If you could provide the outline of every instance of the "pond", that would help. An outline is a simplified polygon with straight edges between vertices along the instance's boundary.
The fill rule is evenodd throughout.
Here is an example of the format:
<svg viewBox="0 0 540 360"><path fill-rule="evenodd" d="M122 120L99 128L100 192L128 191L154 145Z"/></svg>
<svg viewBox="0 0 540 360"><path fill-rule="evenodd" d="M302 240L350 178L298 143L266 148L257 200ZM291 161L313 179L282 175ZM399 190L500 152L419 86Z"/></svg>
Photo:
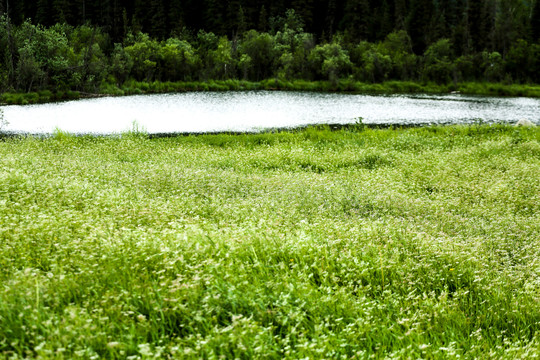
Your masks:
<svg viewBox="0 0 540 360"><path fill-rule="evenodd" d="M366 124L397 125L452 124L473 123L481 120L489 123L500 122L513 123L521 119L527 119L536 123L540 122L540 100L528 98L508 98L469 96L456 94L442 95L396 95L380 96L349 94L267 91L246 92L203 92L98 98L48 104L17 106L3 106L4 117L9 124L2 130L14 133L49 134L58 129L69 133L86 134L111 134L127 131L136 127L151 133L189 133L229 131L246 132L277 128L291 128L315 124L343 124L354 123L361 117Z"/></svg>

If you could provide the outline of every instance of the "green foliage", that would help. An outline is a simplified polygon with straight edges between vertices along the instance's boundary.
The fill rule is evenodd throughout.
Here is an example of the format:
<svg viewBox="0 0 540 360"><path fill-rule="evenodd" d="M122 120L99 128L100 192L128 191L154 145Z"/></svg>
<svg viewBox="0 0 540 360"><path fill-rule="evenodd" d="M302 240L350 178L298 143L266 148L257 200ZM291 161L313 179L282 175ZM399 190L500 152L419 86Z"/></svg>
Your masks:
<svg viewBox="0 0 540 360"><path fill-rule="evenodd" d="M336 39L333 42L322 45L317 45L310 54L308 58L314 69L315 68L318 75L328 79L331 83L336 83L340 77L348 75L352 65L348 53L340 44Z"/></svg>
<svg viewBox="0 0 540 360"><path fill-rule="evenodd" d="M100 83L107 77L109 71L110 61L106 56L105 51L109 45L109 37L103 33L101 29L84 25L73 29L67 29L67 34L70 48L72 49L74 61L76 65L71 67L72 73L71 79L68 88L75 89L81 89L92 92L98 92Z"/></svg>
<svg viewBox="0 0 540 360"><path fill-rule="evenodd" d="M258 81L270 77L272 73L276 55L274 38L269 33L259 33L255 30L249 30L244 36L239 49L240 55L240 61L239 65L248 79Z"/></svg>
<svg viewBox="0 0 540 360"><path fill-rule="evenodd" d="M404 60L404 58L400 59L396 58L397 62L393 64L392 57L385 53L391 52L382 44L379 46L365 42L362 42L355 47L352 51L353 62L356 65L354 71L356 79L367 82L381 82L387 80L393 69L395 67L397 71L405 70L405 68L397 69L405 64L399 60ZM399 53L398 57L403 54Z"/></svg>
<svg viewBox="0 0 540 360"><path fill-rule="evenodd" d="M379 1L357 0L336 0L247 1L187 0L182 2L159 0L144 1L124 0L98 0L90 2L83 0L68 1L64 0L11 0L9 14L14 24L18 26L26 19L30 18L44 26L49 26L60 23L76 27L91 24L106 30L112 44L122 42L129 33L145 32L159 41L165 40L172 35L186 41L185 34L196 34L200 31L212 33L218 37L227 36L232 40L241 39L244 32L252 28L262 32L269 32L273 35L286 27L300 32L305 31L324 42L339 33L350 44L361 41L376 42L383 40L388 34L402 30L408 30L415 53L420 56L433 43L442 38L450 38L457 49L456 56L485 51L497 51L505 55L515 40L522 38L535 43L540 40L538 1L534 0L447 0L443 1L421 0L387 0ZM3 0L0 4L0 14L5 14L7 2Z"/></svg>
<svg viewBox="0 0 540 360"><path fill-rule="evenodd" d="M280 88L291 89L295 80L319 81L328 80L326 90L345 89L352 92L359 88L352 80L375 84L396 81L433 82L441 86L456 87L459 82L504 82L509 84L540 83L540 45L534 34L534 17L538 10L537 0L529 7L519 0L500 1L490 0L471 2L465 12L460 1L434 2L430 0L386 0L379 3L359 0L333 1L324 5L325 13L312 3L301 0L291 1L292 9L282 9L280 4L252 5L235 2L228 5L215 1L204 2L205 13L217 15L203 21L211 24L210 28L193 27L194 22L183 16L193 10L185 10L183 4L166 4L159 0L153 0L145 11L138 2L135 13L116 2L105 1L78 7L63 0L54 0L52 8L45 8L46 0L32 5L21 0L25 5L15 5L11 12L20 13L32 8L41 8L39 18L47 19L48 14L66 22L48 26L36 25L21 17L12 20L3 14L0 20L0 91L12 93L73 90L88 93L133 93L123 87L129 81L163 82L229 80L263 81L276 78ZM96 17L98 7L104 23L111 25L100 27L100 21L70 25L70 18L83 9L91 17ZM250 30L250 25L261 23L265 31ZM202 89L222 86L197 85ZM255 17L265 16L268 23ZM344 8L352 10L341 15ZM321 88L316 82L312 87Z"/></svg>
<svg viewBox="0 0 540 360"><path fill-rule="evenodd" d="M73 60L73 53L69 46L66 35L61 29L53 28L45 28L42 26L36 26L27 21L20 26L15 33L15 42L18 49L19 58L15 70L17 87L28 91L45 88L50 83L61 88L67 88L69 82L70 66Z"/></svg>
<svg viewBox="0 0 540 360"><path fill-rule="evenodd" d="M159 54L161 63L161 77L170 81L187 80L191 80L197 66L200 60L196 53L194 48L186 41L173 38L170 38L163 44L159 50Z"/></svg>
<svg viewBox="0 0 540 360"><path fill-rule="evenodd" d="M351 59L353 66L354 77L360 81L369 82L381 82L390 79L394 79L407 80L416 78L418 73L417 66L418 58L412 53L411 40L406 32L403 30L388 35L384 41L378 44L373 44L365 41L361 42L350 49Z"/></svg>
<svg viewBox="0 0 540 360"><path fill-rule="evenodd" d="M122 84L130 77L134 63L132 58L121 44L114 44L114 49L111 55L111 62L109 70L114 79L118 86Z"/></svg>
<svg viewBox="0 0 540 360"><path fill-rule="evenodd" d="M540 44L530 44L526 41L522 39L518 39L512 46L508 52L505 63L507 73L513 74L515 79L521 82L540 81L540 76L537 74L540 69Z"/></svg>
<svg viewBox="0 0 540 360"><path fill-rule="evenodd" d="M129 45L124 48L126 54L133 60L132 75L138 81L146 80L144 81L151 81L155 79L159 56L159 51L160 45L156 40L152 39L146 34L142 33L138 33L137 35L132 35L126 40Z"/></svg>
<svg viewBox="0 0 540 360"><path fill-rule="evenodd" d="M501 54L497 52L488 53L487 51L482 53L484 73L485 78L489 81L494 82L502 81L504 78L504 62Z"/></svg>
<svg viewBox="0 0 540 360"><path fill-rule="evenodd" d="M213 69L212 74L212 79L228 79L232 77L235 72L236 64L236 60L233 56L233 50L231 42L229 41L227 37L221 37L218 41L216 49L209 52L209 56L212 60ZM247 64L243 63L244 71L246 71L249 67Z"/></svg>
<svg viewBox="0 0 540 360"><path fill-rule="evenodd" d="M293 19L286 21L281 31L277 31L275 35L275 48L277 52L277 73L280 78L288 79L297 78L304 78L309 77L308 58L315 45L315 42L312 35L303 32L300 24L295 20L293 15Z"/></svg>
<svg viewBox="0 0 540 360"><path fill-rule="evenodd" d="M423 76L428 80L444 84L450 82L453 77L455 70L451 59L452 55L451 44L449 39L442 39L429 46L424 55L424 61Z"/></svg>

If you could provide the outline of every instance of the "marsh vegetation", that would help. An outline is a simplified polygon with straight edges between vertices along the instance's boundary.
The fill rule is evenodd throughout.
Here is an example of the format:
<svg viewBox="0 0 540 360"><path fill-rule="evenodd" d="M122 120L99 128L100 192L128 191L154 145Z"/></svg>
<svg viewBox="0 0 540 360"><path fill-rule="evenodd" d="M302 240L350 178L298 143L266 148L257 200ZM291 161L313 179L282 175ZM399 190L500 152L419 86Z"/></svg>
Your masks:
<svg viewBox="0 0 540 360"><path fill-rule="evenodd" d="M6 138L0 142L0 341L0 357L7 358L271 358L354 358L383 357L414 358L527 358L540 353L539 260L540 250L540 129L505 126L459 126L385 130L367 129L360 124L337 132L324 127L299 131L242 135L204 135L153 139L138 130L115 137L76 137L60 131L48 138Z"/></svg>

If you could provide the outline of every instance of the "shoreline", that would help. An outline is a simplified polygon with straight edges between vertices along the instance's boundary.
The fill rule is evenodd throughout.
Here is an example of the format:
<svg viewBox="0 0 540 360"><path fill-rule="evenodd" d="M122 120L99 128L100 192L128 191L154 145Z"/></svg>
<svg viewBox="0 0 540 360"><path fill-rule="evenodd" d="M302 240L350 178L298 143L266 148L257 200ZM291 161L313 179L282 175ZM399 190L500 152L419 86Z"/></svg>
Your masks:
<svg viewBox="0 0 540 360"><path fill-rule="evenodd" d="M0 131L0 141L8 139L25 138L36 138L43 139L60 137L64 136L76 138L99 138L110 139L118 137L138 137L150 139L169 139L191 137L223 136L230 137L245 137L270 136L278 134L289 134L293 135L312 131L319 132L361 132L367 130L395 130L422 129L433 130L449 128L461 129L462 128L519 128L524 127L533 129L540 125L533 123L535 125L523 125L518 122L514 123L499 123L477 122L479 123L457 124L450 123L446 124L391 124L369 123L333 124L314 124L295 127L288 127L270 128L259 131L216 131L194 132L171 132L149 133L145 131L136 131L130 130L122 132L112 133L75 133L59 130L52 133L37 133L6 131Z"/></svg>
<svg viewBox="0 0 540 360"><path fill-rule="evenodd" d="M144 82L128 81L120 86L112 84L103 84L100 92L96 93L77 91L61 91L53 92L48 90L26 93L0 93L0 106L38 104L92 98L151 94L194 92L254 91L260 90L273 91L294 91L311 92L384 95L397 94L455 94L502 97L521 97L540 98L540 85L509 85L498 83L483 83L469 82L454 84L440 85L436 84L399 81L392 81L371 84L347 80L342 80L336 83L332 83L328 81L316 81L267 79L259 82L254 82L239 80L213 80L202 82Z"/></svg>

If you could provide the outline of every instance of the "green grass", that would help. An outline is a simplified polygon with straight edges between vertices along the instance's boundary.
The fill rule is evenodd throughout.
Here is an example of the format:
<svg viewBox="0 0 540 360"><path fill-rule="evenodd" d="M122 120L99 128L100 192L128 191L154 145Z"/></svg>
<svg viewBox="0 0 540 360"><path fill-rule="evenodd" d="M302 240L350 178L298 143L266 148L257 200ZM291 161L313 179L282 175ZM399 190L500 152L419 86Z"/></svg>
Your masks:
<svg viewBox="0 0 540 360"><path fill-rule="evenodd" d="M221 92L226 91L240 91L263 90L333 92L355 93L364 94L416 94L420 93L431 94L459 93L470 95L495 96L530 97L540 98L540 85L533 85L490 83L479 83L471 82L467 83L449 84L422 83L409 81L389 81L382 83L365 83L344 79L336 83L327 81L283 80L277 79L269 79L258 82L231 80L218 80L187 82L140 82L133 80L129 80L119 87L115 84L103 83L99 93L93 94L70 91L53 93L47 90L38 92L24 93L0 93L0 104L11 105L15 104L22 105L78 99L82 97L113 96L205 91Z"/></svg>
<svg viewBox="0 0 540 360"><path fill-rule="evenodd" d="M152 139L138 131L115 137L77 137L58 131L50 138L4 138L0 143L0 358L86 358L274 358L530 358L540 355L540 129L477 125L407 129L366 129L359 127L334 132L324 127L299 131L245 135L207 135Z"/></svg>
<svg viewBox="0 0 540 360"><path fill-rule="evenodd" d="M294 80L266 79L260 82L254 82L234 80L199 82L151 82L153 83L130 81L126 82L121 89L111 85L107 85L102 88L103 93L113 95L127 95L132 94L201 91L238 91L261 90L302 91L333 92L339 92L373 94L413 94L417 93L440 94L455 92L471 95L533 97L540 97L540 85L523 85L517 84L509 85L497 83L469 83L447 84L423 83L403 81L390 81L375 84L358 82L353 80L340 80L339 82Z"/></svg>
<svg viewBox="0 0 540 360"><path fill-rule="evenodd" d="M40 92L16 93L11 93L7 92L3 93L0 93L0 104L15 105L24 105L50 102L72 100L79 99L81 96L79 92L75 91L58 91L54 93L48 90L38 91Z"/></svg>

